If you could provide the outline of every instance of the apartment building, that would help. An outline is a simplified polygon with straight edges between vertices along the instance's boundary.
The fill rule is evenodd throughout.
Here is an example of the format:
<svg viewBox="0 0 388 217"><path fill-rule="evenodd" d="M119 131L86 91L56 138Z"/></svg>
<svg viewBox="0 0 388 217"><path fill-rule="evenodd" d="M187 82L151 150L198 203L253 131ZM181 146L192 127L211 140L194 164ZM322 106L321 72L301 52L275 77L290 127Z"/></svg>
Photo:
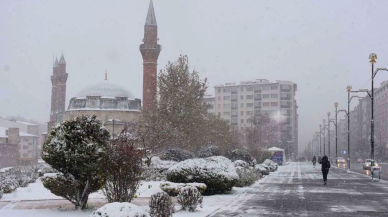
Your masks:
<svg viewBox="0 0 388 217"><path fill-rule="evenodd" d="M241 82L240 84L232 83L227 83L224 85L219 85L215 86L215 95L213 105L214 114L218 115L229 122L232 125L236 125L242 130L248 127L252 127L259 123L261 116L265 116L278 123L279 129L277 135L279 144L272 144L282 146L282 143L286 143L283 148L287 149L288 143L292 144L291 153L298 154L298 122L297 103L295 97L297 89L297 85L290 81L282 81L270 82L266 79L257 79L253 81Z"/></svg>

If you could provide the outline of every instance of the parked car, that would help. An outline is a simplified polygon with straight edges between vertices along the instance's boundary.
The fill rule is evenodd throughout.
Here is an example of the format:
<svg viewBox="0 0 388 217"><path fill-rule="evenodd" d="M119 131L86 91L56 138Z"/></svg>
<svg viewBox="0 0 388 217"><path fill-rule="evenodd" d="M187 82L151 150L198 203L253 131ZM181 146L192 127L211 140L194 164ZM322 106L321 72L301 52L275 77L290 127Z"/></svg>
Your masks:
<svg viewBox="0 0 388 217"><path fill-rule="evenodd" d="M357 163L364 163L364 160L362 158L358 158L357 161Z"/></svg>
<svg viewBox="0 0 388 217"><path fill-rule="evenodd" d="M362 165L364 170L370 170L371 168L371 163L372 159L365 159L365 161ZM375 166L379 166L377 162L375 160L374 165Z"/></svg>
<svg viewBox="0 0 388 217"><path fill-rule="evenodd" d="M338 163L346 163L346 160L342 157L338 157Z"/></svg>

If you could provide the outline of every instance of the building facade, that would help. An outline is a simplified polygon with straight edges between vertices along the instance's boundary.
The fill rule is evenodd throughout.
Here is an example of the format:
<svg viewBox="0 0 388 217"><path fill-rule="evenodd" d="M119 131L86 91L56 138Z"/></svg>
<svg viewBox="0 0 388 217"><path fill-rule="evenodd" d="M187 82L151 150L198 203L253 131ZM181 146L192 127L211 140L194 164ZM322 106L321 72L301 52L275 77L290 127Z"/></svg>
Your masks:
<svg viewBox="0 0 388 217"><path fill-rule="evenodd" d="M261 122L264 116L269 118L271 122L275 122L279 129L270 137L276 137L275 141L279 144L272 144L296 154L298 153L298 122L297 103L295 97L297 86L295 83L288 81L282 81L270 82L265 79L258 79L253 81L243 82L239 84L233 83L227 83L224 85L219 85L215 86L214 108L214 114L219 116L228 121L232 125L238 126L241 130L252 127Z"/></svg>

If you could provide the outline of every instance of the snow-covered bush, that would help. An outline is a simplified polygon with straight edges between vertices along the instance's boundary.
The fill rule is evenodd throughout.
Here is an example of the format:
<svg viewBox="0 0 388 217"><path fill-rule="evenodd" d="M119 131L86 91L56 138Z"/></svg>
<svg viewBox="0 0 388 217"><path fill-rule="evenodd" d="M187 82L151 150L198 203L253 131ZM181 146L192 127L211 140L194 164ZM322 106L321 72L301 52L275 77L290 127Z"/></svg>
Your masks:
<svg viewBox="0 0 388 217"><path fill-rule="evenodd" d="M56 195L68 199L69 194L76 196L69 199L77 208L85 209L86 207L89 194L94 192L101 188L104 182L104 173L103 168L106 151L107 142L110 138L109 133L99 120L94 116L80 116L63 122L52 128L43 146L42 159L52 167L64 175L52 178L44 185ZM73 183L72 188L63 188L59 192L56 186L48 183L57 183L68 182ZM52 180L58 178L57 182Z"/></svg>
<svg viewBox="0 0 388 217"><path fill-rule="evenodd" d="M107 148L107 152L104 167L106 182L103 188L103 192L109 202L131 202L135 195L139 187L142 176L143 168L142 161L143 151L138 149L135 147L136 139L133 138L127 128L125 128L114 141L111 141Z"/></svg>
<svg viewBox="0 0 388 217"><path fill-rule="evenodd" d="M0 187L0 199L1 199L3 195L3 191Z"/></svg>
<svg viewBox="0 0 388 217"><path fill-rule="evenodd" d="M255 167L262 175L269 175L269 168L264 166L261 164L256 164Z"/></svg>
<svg viewBox="0 0 388 217"><path fill-rule="evenodd" d="M250 155L246 149L235 149L231 151L228 151L225 156L226 157L230 159L232 161L241 160L246 162L251 165L253 165L253 160L254 160L251 155Z"/></svg>
<svg viewBox="0 0 388 217"><path fill-rule="evenodd" d="M147 166L144 162L144 171L142 175L142 179L146 181L165 181L166 179L166 173L169 168L178 163L179 162L173 161L164 161L162 160L158 157L153 157L149 166Z"/></svg>
<svg viewBox="0 0 388 217"><path fill-rule="evenodd" d="M248 168L249 166L250 165L246 162L242 160L237 160L233 162L234 165L237 169L237 167L241 167Z"/></svg>
<svg viewBox="0 0 388 217"><path fill-rule="evenodd" d="M224 157L220 156L215 156L215 157L192 159L187 160L179 163L171 167L167 172L167 180L172 182L179 183L194 183L192 182L202 183L206 184L207 188L203 195L209 195L229 192L235 184L238 181L239 177L234 166L230 160Z"/></svg>
<svg viewBox="0 0 388 217"><path fill-rule="evenodd" d="M173 149L169 149L163 152L163 153L160 158L161 160L165 160L174 161L180 162L185 160L194 158L194 154L186 150L179 148L175 148Z"/></svg>
<svg viewBox="0 0 388 217"><path fill-rule="evenodd" d="M92 213L89 217L149 217L149 214L137 206L133 204L126 202L122 203L117 202L113 203L110 203L103 206L98 209Z"/></svg>
<svg viewBox="0 0 388 217"><path fill-rule="evenodd" d="M221 151L220 150L217 146L213 145L204 145L206 146L201 146L201 147L198 152L198 157L200 158L204 158L214 156L219 156L221 155Z"/></svg>
<svg viewBox="0 0 388 217"><path fill-rule="evenodd" d="M269 159L267 159L262 163L268 166L270 171L271 172L276 171L278 167L278 164Z"/></svg>
<svg viewBox="0 0 388 217"><path fill-rule="evenodd" d="M172 217L172 215L174 212L174 206L172 202L171 198L167 193L163 192L159 192L157 193L152 195L150 201L149 205L150 209L150 216L153 217Z"/></svg>
<svg viewBox="0 0 388 217"><path fill-rule="evenodd" d="M191 186L196 187L202 195L207 188L206 184L202 183L180 183L166 182L164 183L160 183L160 188L169 195L172 196L176 196L179 194L180 190L182 187Z"/></svg>
<svg viewBox="0 0 388 217"><path fill-rule="evenodd" d="M177 202L181 205L182 209L183 210L187 210L191 212L194 212L199 204L200 204L201 209L202 207L203 198L200 192L195 187L191 186L187 186L182 188L181 188L179 193L177 197Z"/></svg>
<svg viewBox="0 0 388 217"><path fill-rule="evenodd" d="M0 189L4 190L3 191L3 193L11 193L16 190L19 186L19 182L17 180L15 175L12 175L5 177L1 180L0 185Z"/></svg>
<svg viewBox="0 0 388 217"><path fill-rule="evenodd" d="M252 185L255 182L261 178L261 174L258 170L253 167L236 167L236 171L239 176L239 180L238 181L235 185L237 187L243 187Z"/></svg>

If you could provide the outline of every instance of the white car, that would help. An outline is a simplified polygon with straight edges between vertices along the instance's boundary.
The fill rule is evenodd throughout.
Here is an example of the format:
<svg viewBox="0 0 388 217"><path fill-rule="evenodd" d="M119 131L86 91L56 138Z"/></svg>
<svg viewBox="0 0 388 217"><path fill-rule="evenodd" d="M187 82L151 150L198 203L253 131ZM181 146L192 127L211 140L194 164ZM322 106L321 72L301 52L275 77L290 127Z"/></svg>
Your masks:
<svg viewBox="0 0 388 217"><path fill-rule="evenodd" d="M365 162L361 165L363 165L363 169L366 170L370 170L371 168L371 163L372 159L365 159ZM375 160L374 165L375 166L379 166L377 162Z"/></svg>

